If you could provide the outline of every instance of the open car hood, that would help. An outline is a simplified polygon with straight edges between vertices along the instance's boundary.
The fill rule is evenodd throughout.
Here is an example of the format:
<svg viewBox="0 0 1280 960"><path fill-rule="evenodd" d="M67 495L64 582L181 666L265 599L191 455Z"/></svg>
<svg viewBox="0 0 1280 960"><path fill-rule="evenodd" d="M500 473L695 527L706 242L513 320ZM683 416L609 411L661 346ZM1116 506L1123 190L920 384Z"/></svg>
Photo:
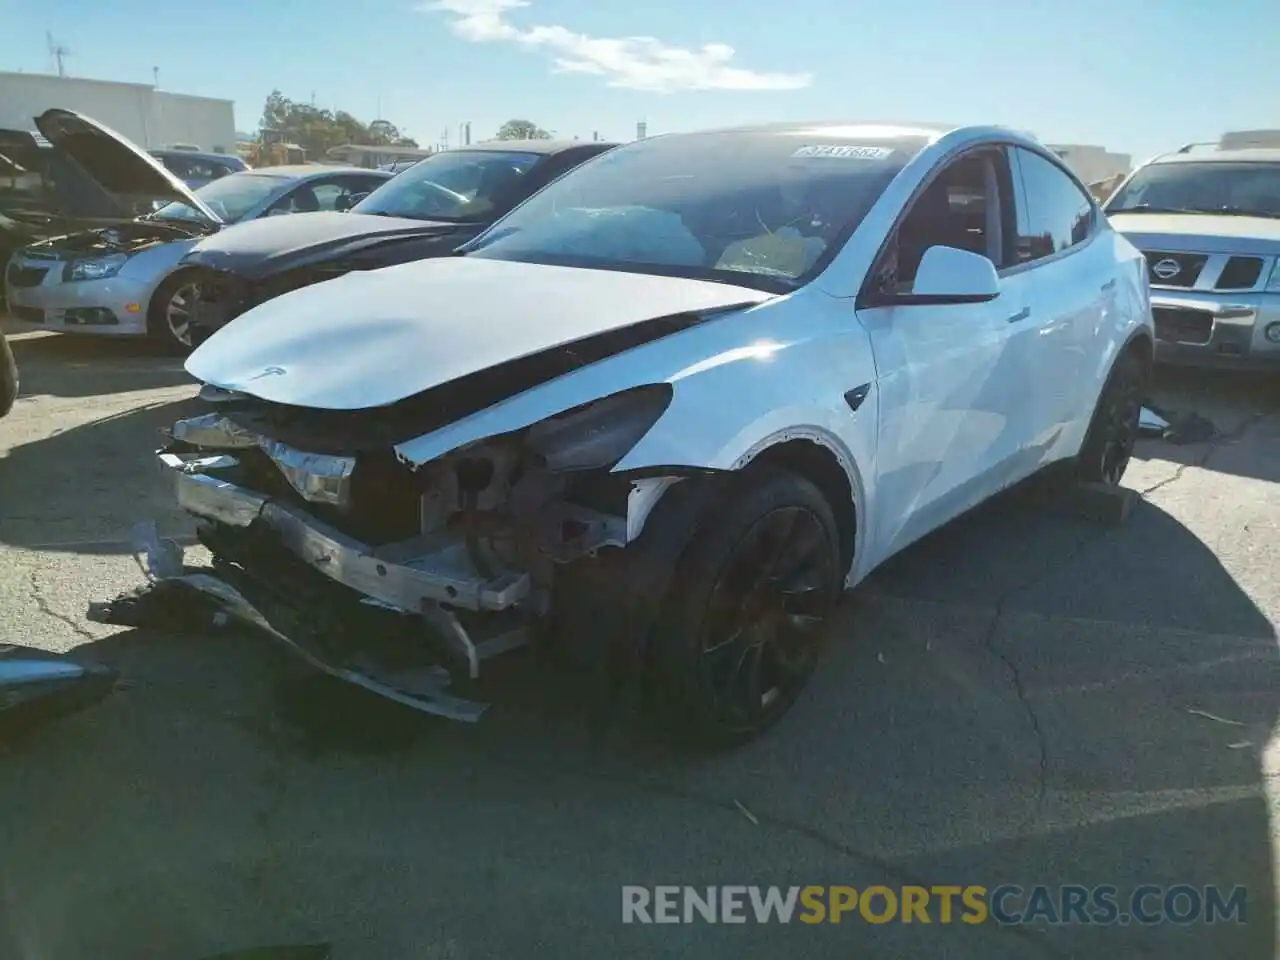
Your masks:
<svg viewBox="0 0 1280 960"><path fill-rule="evenodd" d="M133 220L133 215L119 199L106 191L62 151L40 146L30 132L23 130L0 129L0 174L11 186L0 199L0 229L41 231L44 227L55 228L69 220L119 221Z"/></svg>
<svg viewBox="0 0 1280 960"><path fill-rule="evenodd" d="M184 263L234 273L252 281L305 264L352 253L364 247L388 240L451 232L458 228L456 224L346 212L312 212L247 221L200 242L184 257Z"/></svg>
<svg viewBox="0 0 1280 960"><path fill-rule="evenodd" d="M354 410L384 406L500 364L658 318L750 306L773 297L767 292L723 283L616 271L541 265L473 257L449 257L354 273L287 293L249 311L215 333L186 360L186 370L202 382L272 402L315 409Z"/></svg>
<svg viewBox="0 0 1280 960"><path fill-rule="evenodd" d="M167 201L179 201L197 210L212 223L221 224L222 220L181 181L161 163L124 137L91 119L69 110L52 108L35 118L35 126L52 145L74 159L85 172L110 193L127 197L138 197Z"/></svg>

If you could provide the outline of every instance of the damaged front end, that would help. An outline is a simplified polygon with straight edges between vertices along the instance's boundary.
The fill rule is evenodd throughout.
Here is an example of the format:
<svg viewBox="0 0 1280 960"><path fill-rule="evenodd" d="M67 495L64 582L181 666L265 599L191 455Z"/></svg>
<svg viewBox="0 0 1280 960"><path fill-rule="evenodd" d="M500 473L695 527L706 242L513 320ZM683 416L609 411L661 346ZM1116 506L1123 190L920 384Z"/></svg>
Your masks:
<svg viewBox="0 0 1280 960"><path fill-rule="evenodd" d="M157 454L183 509L198 518L200 540L214 555L213 571L159 578L214 599L222 611L268 631L323 670L430 713L475 721L485 706L446 693L450 680L476 680L486 660L527 643L537 622L550 613L561 571L607 547L624 547L639 536L649 512L677 476L627 476L610 472L667 409L673 392L667 383L627 389L504 435L485 438L416 466L397 455L394 444L410 438L393 408L342 412L302 409L209 390L217 411L174 424L171 444Z"/></svg>

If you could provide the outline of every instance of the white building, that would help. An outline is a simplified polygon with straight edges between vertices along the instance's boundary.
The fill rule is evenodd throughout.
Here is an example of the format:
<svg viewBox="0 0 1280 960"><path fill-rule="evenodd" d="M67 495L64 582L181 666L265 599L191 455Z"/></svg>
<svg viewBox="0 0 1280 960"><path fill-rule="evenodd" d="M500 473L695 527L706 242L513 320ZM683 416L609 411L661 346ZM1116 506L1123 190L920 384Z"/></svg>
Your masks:
<svg viewBox="0 0 1280 960"><path fill-rule="evenodd" d="M152 85L0 71L0 128L32 130L34 117L52 107L69 109L98 121L144 148L157 149L176 144L188 144L210 152L235 153L236 139L232 101L158 91Z"/></svg>
<svg viewBox="0 0 1280 960"><path fill-rule="evenodd" d="M1261 129L1257 130L1237 131L1224 133L1219 141L1218 148L1224 150L1259 148L1275 148L1280 147L1280 129Z"/></svg>
<svg viewBox="0 0 1280 960"><path fill-rule="evenodd" d="M1107 179L1120 174L1127 174L1132 168L1132 155L1108 152L1103 146L1071 144L1047 144L1048 148L1056 153L1079 178L1087 184Z"/></svg>

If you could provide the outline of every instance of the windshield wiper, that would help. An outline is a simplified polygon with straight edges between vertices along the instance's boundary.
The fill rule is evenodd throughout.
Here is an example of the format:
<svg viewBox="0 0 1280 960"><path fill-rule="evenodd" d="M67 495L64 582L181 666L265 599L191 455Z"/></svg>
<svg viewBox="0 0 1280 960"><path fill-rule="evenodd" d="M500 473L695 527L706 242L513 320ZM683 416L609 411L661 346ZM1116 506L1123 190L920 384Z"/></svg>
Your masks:
<svg viewBox="0 0 1280 960"><path fill-rule="evenodd" d="M496 241L520 232L522 228L515 226L510 226L499 230L487 235L482 235L476 239L458 248L458 254L469 253L483 249Z"/></svg>

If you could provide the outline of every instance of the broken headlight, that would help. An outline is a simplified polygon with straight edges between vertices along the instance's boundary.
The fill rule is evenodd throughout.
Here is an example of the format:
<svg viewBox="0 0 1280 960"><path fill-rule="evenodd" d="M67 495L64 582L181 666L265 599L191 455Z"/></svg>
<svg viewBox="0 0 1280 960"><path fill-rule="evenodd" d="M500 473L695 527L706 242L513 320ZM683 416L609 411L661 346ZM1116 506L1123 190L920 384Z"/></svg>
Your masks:
<svg viewBox="0 0 1280 960"><path fill-rule="evenodd" d="M624 457L642 438L667 409L673 393L670 384L658 384L627 390L570 410L535 424L526 434L526 443L544 458L547 469L553 472L589 470L611 467Z"/></svg>

